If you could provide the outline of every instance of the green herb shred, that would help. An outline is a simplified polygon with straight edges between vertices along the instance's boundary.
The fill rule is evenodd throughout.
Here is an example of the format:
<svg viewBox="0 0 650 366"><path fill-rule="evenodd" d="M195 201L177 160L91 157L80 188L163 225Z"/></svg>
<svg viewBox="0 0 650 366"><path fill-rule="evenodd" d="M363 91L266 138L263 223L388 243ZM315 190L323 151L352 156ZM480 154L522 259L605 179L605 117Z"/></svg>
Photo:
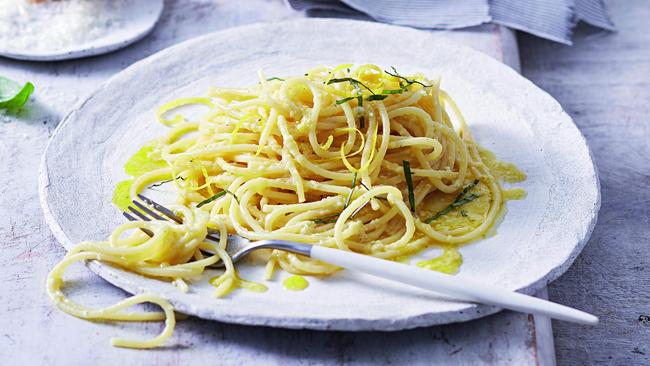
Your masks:
<svg viewBox="0 0 650 366"><path fill-rule="evenodd" d="M391 66L393 73L390 72L385 70L383 71L387 74L400 79L406 82L406 86L400 82L401 89L400 93L407 90L410 85L414 84L418 84L426 88L427 87L432 87L432 85L427 85L421 82L414 79L409 79L399 74L395 67Z"/></svg>
<svg viewBox="0 0 650 366"><path fill-rule="evenodd" d="M463 196L467 193L479 183L479 181L480 180L476 179L475 180L466 186L457 197L457 199L461 198Z"/></svg>
<svg viewBox="0 0 650 366"><path fill-rule="evenodd" d="M153 184L148 186L148 188L158 187L164 185L164 184L172 182L179 179L184 181L186 179L178 175L178 177L171 179L162 181L158 183Z"/></svg>
<svg viewBox="0 0 650 366"><path fill-rule="evenodd" d="M382 94L386 95L395 94L400 94L404 92L404 91L403 87L402 89L396 89L384 90L383 89Z"/></svg>
<svg viewBox="0 0 650 366"><path fill-rule="evenodd" d="M350 188L350 192L347 197L344 208L347 208L350 202L355 189L357 184L357 175L356 171L353 175L352 182ZM320 218L314 219L311 221L318 223L329 223L336 222L336 218L341 214L337 213ZM354 217L362 207L356 210L350 217L350 218ZM359 183L365 187L362 182Z"/></svg>
<svg viewBox="0 0 650 366"><path fill-rule="evenodd" d="M353 86L357 86L360 85L367 89L372 94L376 94L372 91L373 90L361 82L353 78L346 77L348 78L334 78L328 81L327 84L328 85L335 83L348 82L350 82Z"/></svg>
<svg viewBox="0 0 650 366"><path fill-rule="evenodd" d="M359 95L358 97L357 95L358 106L360 114L359 119L359 125L360 129L363 129L365 126L365 122L364 115L365 115L363 107L363 99L361 95Z"/></svg>
<svg viewBox="0 0 650 366"><path fill-rule="evenodd" d="M410 162L404 159L403 164L403 168L406 181L408 190L408 197L411 211L415 213L415 200L413 184L412 178L412 174L410 166Z"/></svg>
<svg viewBox="0 0 650 366"><path fill-rule="evenodd" d="M312 221L316 223L322 223L320 224L331 223L336 222L338 217L340 214L336 213L338 214L333 214L319 218L313 219Z"/></svg>
<svg viewBox="0 0 650 366"><path fill-rule="evenodd" d="M239 203L239 200L237 196L233 193L228 190L223 189L225 190L223 190L204 200L199 203L198 203L196 207L199 208L225 195L225 194L229 194L233 196L235 200Z"/></svg>
<svg viewBox="0 0 650 366"><path fill-rule="evenodd" d="M353 175L353 176L350 193L349 194L347 198L345 203L344 208L347 208L350 202L354 191L356 186L357 175L356 171Z"/></svg>
<svg viewBox="0 0 650 366"><path fill-rule="evenodd" d="M339 105L349 101L355 99L355 97L348 97L344 98L336 100L336 104Z"/></svg>
<svg viewBox="0 0 650 366"><path fill-rule="evenodd" d="M366 100L371 101L382 100L388 97L388 95L380 95L374 94L367 97Z"/></svg>
<svg viewBox="0 0 650 366"><path fill-rule="evenodd" d="M434 221L440 217L450 212L456 208L464 205L477 199L480 195L477 193L470 194L470 195L465 197L466 194L479 183L478 178L465 187L452 203L445 208L423 222L428 224Z"/></svg>

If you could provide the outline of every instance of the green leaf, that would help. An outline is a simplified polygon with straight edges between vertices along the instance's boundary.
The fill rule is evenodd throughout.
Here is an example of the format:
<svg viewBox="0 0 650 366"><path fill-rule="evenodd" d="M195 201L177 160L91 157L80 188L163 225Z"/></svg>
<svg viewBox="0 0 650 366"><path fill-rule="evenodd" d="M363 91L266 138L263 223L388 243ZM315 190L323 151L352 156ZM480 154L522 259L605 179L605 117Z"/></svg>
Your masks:
<svg viewBox="0 0 650 366"><path fill-rule="evenodd" d="M0 76L0 109L6 109L9 113L14 114L18 112L25 104L35 89L33 84L29 82L25 83L22 87L16 82L7 78Z"/></svg>

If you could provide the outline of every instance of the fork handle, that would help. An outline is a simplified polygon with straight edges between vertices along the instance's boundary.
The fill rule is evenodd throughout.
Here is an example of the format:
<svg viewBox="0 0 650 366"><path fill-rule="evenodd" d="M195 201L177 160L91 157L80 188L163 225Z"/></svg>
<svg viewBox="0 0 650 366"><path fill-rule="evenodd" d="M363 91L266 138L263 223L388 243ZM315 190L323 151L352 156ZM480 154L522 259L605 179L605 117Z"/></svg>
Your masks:
<svg viewBox="0 0 650 366"><path fill-rule="evenodd" d="M555 319L590 325L598 325L598 318L591 314L556 303L501 288L497 286L480 283L458 277L454 277L437 272L351 252L319 246L311 246L309 256L340 267L359 271L379 277L447 295L455 299L494 306L526 313L542 315Z"/></svg>

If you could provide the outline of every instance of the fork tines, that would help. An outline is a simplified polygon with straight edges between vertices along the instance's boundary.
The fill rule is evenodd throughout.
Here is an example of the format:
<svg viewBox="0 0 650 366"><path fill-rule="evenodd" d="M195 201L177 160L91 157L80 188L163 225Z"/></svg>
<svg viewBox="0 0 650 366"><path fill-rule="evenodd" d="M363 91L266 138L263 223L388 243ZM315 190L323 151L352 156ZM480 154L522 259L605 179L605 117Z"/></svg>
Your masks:
<svg viewBox="0 0 650 366"><path fill-rule="evenodd" d="M143 203L137 200L132 200L132 204L127 208L133 215L127 212L122 213L124 217L131 221L149 221L154 220L167 221L171 220L180 224L183 222L181 218L174 213L173 211L149 198L143 195L139 194L136 196L145 203ZM206 239L215 241L219 241L219 236L215 237L214 235L207 235ZM149 229L141 229L150 236L154 235Z"/></svg>

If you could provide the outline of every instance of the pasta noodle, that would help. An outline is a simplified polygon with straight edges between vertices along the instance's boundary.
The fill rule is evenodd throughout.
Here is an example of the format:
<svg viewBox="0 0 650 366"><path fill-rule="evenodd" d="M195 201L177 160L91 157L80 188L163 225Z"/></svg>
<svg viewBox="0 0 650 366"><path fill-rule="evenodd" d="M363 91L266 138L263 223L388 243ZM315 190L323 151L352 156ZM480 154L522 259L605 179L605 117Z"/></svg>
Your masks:
<svg viewBox="0 0 650 366"><path fill-rule="evenodd" d="M259 288L239 278L225 250L228 232L253 240L287 240L348 250L394 261L432 246L443 247L445 257L422 266L435 269L435 263L444 263L443 272L454 273L462 260L455 247L482 237L495 224L506 198L522 196L508 193L500 184L501 177L512 182L526 179L514 166L500 163L478 145L455 103L440 86L440 79L430 80L421 75L403 76L394 69L387 72L374 65L342 65L334 68L318 67L301 76L267 79L260 71L258 84L247 88L212 88L206 97L177 99L161 107L157 115L160 122L170 128L167 134L150 142L127 163L126 170L133 178L119 184L114 201L121 209L150 185L171 185L179 200L173 208L184 220L182 224L157 221L123 223L105 243L82 243L54 268L48 279L48 292L58 307L72 315L88 319L137 320L168 320L164 332L149 342L114 340L114 345L143 348L162 344L174 327L174 311L167 300L142 293L113 306L93 311L66 299L61 290L63 270L73 262L85 260L99 260L150 277L172 281L184 292L188 283L212 264L223 260L227 268L221 276L212 280L216 296L223 296L237 286ZM267 280L278 267L293 274L326 275L337 271L335 266L275 249L268 253ZM158 304L165 313L125 313L124 308L144 301ZM185 106L201 106L203 115L193 119L178 113ZM220 243L205 242L208 228L222 233ZM137 228L149 230L149 236Z"/></svg>

